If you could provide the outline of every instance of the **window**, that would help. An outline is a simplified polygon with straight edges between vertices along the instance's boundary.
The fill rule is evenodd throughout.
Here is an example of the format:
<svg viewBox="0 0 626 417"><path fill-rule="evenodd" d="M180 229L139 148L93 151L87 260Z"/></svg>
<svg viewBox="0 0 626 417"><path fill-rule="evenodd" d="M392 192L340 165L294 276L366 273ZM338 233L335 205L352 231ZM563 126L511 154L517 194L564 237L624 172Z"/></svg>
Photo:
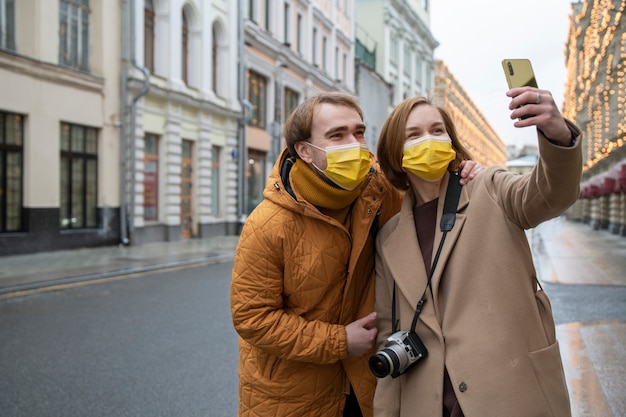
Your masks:
<svg viewBox="0 0 626 417"><path fill-rule="evenodd" d="M189 44L188 34L189 36L188 28L188 24L186 14L183 9L182 16L182 49L181 51L182 59L181 78L187 85L188 81L188 65L189 52L188 48Z"/></svg>
<svg viewBox="0 0 626 417"><path fill-rule="evenodd" d="M291 41L290 30L291 32L290 25L290 7L289 3L285 3L284 6L284 43L290 45Z"/></svg>
<svg viewBox="0 0 626 417"><path fill-rule="evenodd" d="M144 7L144 66L152 73L154 73L154 32L155 14L152 0L145 0Z"/></svg>
<svg viewBox="0 0 626 417"><path fill-rule="evenodd" d="M71 229L97 227L98 223L97 208L97 130L93 128L65 123L61 123L61 176L60 228L65 229Z"/></svg>
<svg viewBox="0 0 626 417"><path fill-rule="evenodd" d="M23 137L24 131L23 120L23 116L16 114L0 112L0 232L14 232L23 230L22 199L23 169Z"/></svg>
<svg viewBox="0 0 626 417"><path fill-rule="evenodd" d="M264 29L269 32L273 32L271 29L271 1L269 0L265 0L265 4L264 17L265 27Z"/></svg>
<svg viewBox="0 0 626 417"><path fill-rule="evenodd" d="M256 22L255 17L255 5L256 1L254 0L249 0L248 3L248 19L254 22Z"/></svg>
<svg viewBox="0 0 626 417"><path fill-rule="evenodd" d="M247 214L251 213L254 208L263 200L263 191L267 177L266 176L265 168L266 162L266 153L257 150L249 149L248 152L248 170L247 174L248 186Z"/></svg>
<svg viewBox="0 0 626 417"><path fill-rule="evenodd" d="M16 50L15 37L15 0L0 0L0 49Z"/></svg>
<svg viewBox="0 0 626 417"><path fill-rule="evenodd" d="M411 50L407 47L406 42L403 49L403 67L404 73L407 77L411 75Z"/></svg>
<svg viewBox="0 0 626 417"><path fill-rule="evenodd" d="M340 72L339 68L340 62L339 56L340 58L340 51L339 47L336 47L335 50L334 62L335 70L334 68L335 75L335 79L339 81L340 81Z"/></svg>
<svg viewBox="0 0 626 417"><path fill-rule="evenodd" d="M59 6L59 64L65 66L75 69L84 71L88 71L89 29L89 7L88 0L61 0Z"/></svg>
<svg viewBox="0 0 626 417"><path fill-rule="evenodd" d="M326 71L328 71L328 57L327 59L328 51L328 40L326 36L323 36L322 49L322 68Z"/></svg>
<svg viewBox="0 0 626 417"><path fill-rule="evenodd" d="M158 136L150 133L146 133L144 139L144 193L143 191L144 202L143 206L144 210L144 221L158 221L158 169L159 165L158 146Z"/></svg>
<svg viewBox="0 0 626 417"><path fill-rule="evenodd" d="M220 199L220 166L221 148L216 146L212 146L212 153L211 176L211 212L216 215L219 215Z"/></svg>
<svg viewBox="0 0 626 417"><path fill-rule="evenodd" d="M302 43L303 19L302 15L298 12L297 19L297 51L298 53L302 53Z"/></svg>
<svg viewBox="0 0 626 417"><path fill-rule="evenodd" d="M286 120L294 109L297 107L299 100L299 95L296 91L289 88L285 88L284 93L284 119Z"/></svg>
<svg viewBox="0 0 626 417"><path fill-rule="evenodd" d="M419 54L416 54L415 71L415 76L416 82L418 86L421 86L423 82L423 63L419 56Z"/></svg>
<svg viewBox="0 0 626 417"><path fill-rule="evenodd" d="M253 71L249 71L248 78L248 99L252 106L252 116L249 123L252 126L263 128L266 128L266 113L267 91L267 81L265 77Z"/></svg>
<svg viewBox="0 0 626 417"><path fill-rule="evenodd" d="M312 46L312 61L314 66L318 66L317 47L317 29L313 27Z"/></svg>
<svg viewBox="0 0 626 417"><path fill-rule="evenodd" d="M217 96L222 96L225 88L220 81L223 75L223 74L220 70L226 60L223 56L224 52L220 49L220 45L222 42L222 28L217 20L212 24L212 58L211 62L212 68L212 89Z"/></svg>
<svg viewBox="0 0 626 417"><path fill-rule="evenodd" d="M390 38L391 48L391 61L392 63L397 65L399 58L399 43L396 37L395 33L392 33Z"/></svg>

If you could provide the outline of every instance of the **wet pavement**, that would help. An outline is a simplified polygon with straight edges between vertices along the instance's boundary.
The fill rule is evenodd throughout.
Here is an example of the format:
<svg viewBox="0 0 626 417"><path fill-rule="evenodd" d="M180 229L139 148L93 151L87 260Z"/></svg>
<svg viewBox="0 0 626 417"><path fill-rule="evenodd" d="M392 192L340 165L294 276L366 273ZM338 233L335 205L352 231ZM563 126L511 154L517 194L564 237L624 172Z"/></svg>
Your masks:
<svg viewBox="0 0 626 417"><path fill-rule="evenodd" d="M620 291L621 306L618 320L583 322L573 322L557 325L557 337L560 347L571 400L573 417L621 417L626 415L626 353L624 349L626 342L626 294L622 289L626 287L626 238L603 230L595 231L587 224L567 220L562 217L545 223L528 233L540 281L548 283L587 286L602 286L613 288L613 292ZM555 293L559 288L551 288Z"/></svg>
<svg viewBox="0 0 626 417"><path fill-rule="evenodd" d="M190 266L206 263L232 260L238 236L217 236L212 238L153 243L126 247L118 246L0 257L0 300L61 288L65 286L160 269ZM571 398L573 417L626 417L626 352L623 348L626 344L626 307L609 320L564 322L556 327ZM600 286L622 290L626 287L626 237L621 237L604 230L594 232L588 224L569 221L561 217L545 223L528 232L540 280L550 287L549 294L559 292L558 285ZM626 306L625 296L622 304Z"/></svg>

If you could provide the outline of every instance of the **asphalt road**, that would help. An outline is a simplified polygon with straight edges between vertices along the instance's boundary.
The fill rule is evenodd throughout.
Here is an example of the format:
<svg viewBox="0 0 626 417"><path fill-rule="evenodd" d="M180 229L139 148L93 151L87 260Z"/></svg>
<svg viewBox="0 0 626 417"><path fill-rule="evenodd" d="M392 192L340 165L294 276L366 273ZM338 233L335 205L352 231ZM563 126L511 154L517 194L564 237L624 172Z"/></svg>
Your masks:
<svg viewBox="0 0 626 417"><path fill-rule="evenodd" d="M231 323L229 307L229 287L232 261L206 266L140 274L111 280L101 284L91 284L0 301L0 417L118 417L195 416L226 417L237 416L237 337ZM544 282L543 286L551 300L556 324L581 323L622 320L626 317L626 287L550 284Z"/></svg>
<svg viewBox="0 0 626 417"><path fill-rule="evenodd" d="M74 417L97 416L102 417L211 416L220 417L235 416L237 408L237 337L231 322L228 297L232 261L203 267L147 274L127 279L0 301L0 417Z"/></svg>

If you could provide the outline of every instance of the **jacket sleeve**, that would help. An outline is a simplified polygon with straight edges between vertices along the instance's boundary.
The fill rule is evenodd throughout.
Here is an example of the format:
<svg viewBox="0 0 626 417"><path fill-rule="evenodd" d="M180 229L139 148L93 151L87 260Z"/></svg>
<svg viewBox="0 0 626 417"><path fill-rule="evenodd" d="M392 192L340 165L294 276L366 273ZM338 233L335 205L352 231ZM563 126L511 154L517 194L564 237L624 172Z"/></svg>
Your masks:
<svg viewBox="0 0 626 417"><path fill-rule="evenodd" d="M285 308L283 304L283 288L284 270L283 251L286 243L282 231L284 220L272 216L271 211L275 211L275 207L263 208L259 206L248 219L243 229L235 255L231 286L231 312L234 326L240 337L252 345L272 355L285 359L321 364L335 363L347 356L347 345L344 325L331 324L322 320L309 320Z"/></svg>
<svg viewBox="0 0 626 417"><path fill-rule="evenodd" d="M564 147L552 144L539 133L539 150L540 158L531 173L523 175L514 174L503 170L488 170L492 175L494 198L499 199L499 203L503 208L512 222L525 229L532 228L543 222L561 214L577 200L579 194L582 171L581 131L573 124L567 121L569 127L577 142L571 147Z"/></svg>

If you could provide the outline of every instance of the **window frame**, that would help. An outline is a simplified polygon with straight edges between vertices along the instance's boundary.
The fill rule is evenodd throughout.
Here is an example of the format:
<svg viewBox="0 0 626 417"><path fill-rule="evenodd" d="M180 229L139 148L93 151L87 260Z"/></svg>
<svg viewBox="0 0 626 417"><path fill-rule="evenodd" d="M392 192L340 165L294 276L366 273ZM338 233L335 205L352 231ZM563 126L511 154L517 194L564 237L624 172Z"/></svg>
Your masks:
<svg viewBox="0 0 626 417"><path fill-rule="evenodd" d="M61 141L60 152L60 194L61 198L59 204L59 226L61 230L71 230L95 228L99 227L98 203L97 199L98 193L98 140L99 132L97 128L65 122L60 123L60 137ZM74 201L76 188L81 195L78 203ZM82 171L79 179L75 180L74 177L77 171ZM77 220L78 214L82 214L83 222ZM69 137L63 132L66 127L68 128ZM93 172L93 179L89 174L90 167ZM80 213L76 213L75 207L80 207ZM74 134L82 132L82 137L78 137ZM89 152L88 147L93 148L93 152ZM62 172L65 166L68 172ZM93 144L88 143L93 137ZM64 148L67 142L68 148ZM67 180L65 185L63 180Z"/></svg>
<svg viewBox="0 0 626 417"><path fill-rule="evenodd" d="M154 54L155 50L155 17L154 4L152 0L144 0L144 66L152 73L154 73L154 66L155 58Z"/></svg>
<svg viewBox="0 0 626 417"><path fill-rule="evenodd" d="M87 72L89 71L89 61L90 15L89 0L59 0L59 65L76 70ZM73 24L76 19L76 28Z"/></svg>
<svg viewBox="0 0 626 417"><path fill-rule="evenodd" d="M0 0L0 49L16 51L16 0Z"/></svg>
<svg viewBox="0 0 626 417"><path fill-rule="evenodd" d="M251 126L257 127L265 129L267 126L267 110L268 78L257 72L249 69L248 74L248 99L252 106L251 117L248 123Z"/></svg>
<svg viewBox="0 0 626 417"><path fill-rule="evenodd" d="M25 117L20 114L0 111L0 233L10 233L21 232L25 230L24 201L24 123ZM10 166L8 162L10 154L18 154L19 163L18 164L19 177L17 189L12 193L9 189ZM10 117L17 117L18 121L17 126L13 127L18 129L18 134L13 138L20 143L7 143L9 125L7 122ZM9 216L11 212L12 205L14 214L17 218L16 226L9 228ZM9 201L9 197L13 194L18 196L17 204L10 204L14 201Z"/></svg>
<svg viewBox="0 0 626 417"><path fill-rule="evenodd" d="M149 222L157 222L159 218L159 154L160 136L156 134L145 132L144 137L144 173L143 206L143 213L144 221ZM155 153L150 151L148 145L148 141L151 141L154 140ZM146 213L148 208L154 208L154 215L147 216ZM148 168L150 163L154 163L156 167L154 171L149 171ZM146 203L148 202L152 203L153 200L154 204L147 205ZM152 184L154 185L150 187L146 186Z"/></svg>
<svg viewBox="0 0 626 417"><path fill-rule="evenodd" d="M189 83L189 31L188 20L187 15L184 9L181 11L182 15L182 23L181 36L182 40L181 51L181 79L187 86Z"/></svg>

